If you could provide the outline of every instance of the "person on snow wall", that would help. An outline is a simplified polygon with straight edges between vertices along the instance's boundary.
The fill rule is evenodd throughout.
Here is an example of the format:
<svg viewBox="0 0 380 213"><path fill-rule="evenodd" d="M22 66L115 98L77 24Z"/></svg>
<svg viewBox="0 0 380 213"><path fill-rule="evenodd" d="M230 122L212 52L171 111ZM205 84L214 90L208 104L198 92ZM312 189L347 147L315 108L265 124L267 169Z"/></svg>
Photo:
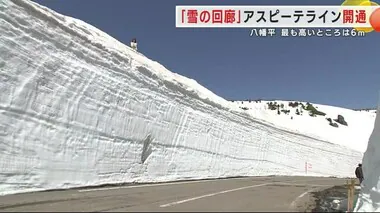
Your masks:
<svg viewBox="0 0 380 213"><path fill-rule="evenodd" d="M355 171L355 174L358 179L359 179L360 183L361 184L364 179L363 174L362 168L362 164L358 164L358 166Z"/></svg>
<svg viewBox="0 0 380 213"><path fill-rule="evenodd" d="M133 48L136 52L137 50L137 42L136 38L133 38L131 42L131 48Z"/></svg>

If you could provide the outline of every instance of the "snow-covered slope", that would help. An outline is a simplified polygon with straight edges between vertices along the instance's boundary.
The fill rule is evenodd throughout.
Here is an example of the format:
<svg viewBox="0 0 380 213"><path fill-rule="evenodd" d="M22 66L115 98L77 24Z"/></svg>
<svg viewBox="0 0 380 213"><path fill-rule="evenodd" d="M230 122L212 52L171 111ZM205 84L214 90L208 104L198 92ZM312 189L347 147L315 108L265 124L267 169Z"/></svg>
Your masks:
<svg viewBox="0 0 380 213"><path fill-rule="evenodd" d="M331 106L309 103L317 110L325 114L310 116L310 110L306 110L307 106L307 102L293 101L279 101L281 100L265 101L258 100L256 101L232 101L238 106L244 109L255 117L265 120L274 124L274 125L317 138L345 146L363 152L366 150L369 137L373 129L376 114L376 110L354 110ZM347 124L343 125L335 121L338 117L338 115L342 115ZM329 118L331 119L331 123L336 123L335 126L330 125Z"/></svg>
<svg viewBox="0 0 380 213"><path fill-rule="evenodd" d="M165 181L182 179L250 175L305 175L305 161L312 165L307 175L340 176L352 176L352 171L363 156L360 151L277 127L269 122L251 115L234 104L219 97L192 80L170 72L161 65L132 50L99 30L78 20L60 15L46 8L26 0L0 0L0 189L0 193L5 194L29 191L122 182Z"/></svg>
<svg viewBox="0 0 380 213"><path fill-rule="evenodd" d="M363 186L359 195L358 201L355 207L355 212L380 212L380 118L379 114L380 112L380 108L378 108L376 117L375 126L369 140L368 144L368 148L364 154L363 161L363 169L364 177Z"/></svg>

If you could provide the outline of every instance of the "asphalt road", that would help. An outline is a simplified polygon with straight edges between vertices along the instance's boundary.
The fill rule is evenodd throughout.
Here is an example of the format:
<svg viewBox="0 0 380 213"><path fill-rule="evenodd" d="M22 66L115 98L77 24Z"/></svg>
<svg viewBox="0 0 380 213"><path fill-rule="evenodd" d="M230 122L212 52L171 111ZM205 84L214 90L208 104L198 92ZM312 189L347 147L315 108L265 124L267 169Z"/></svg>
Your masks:
<svg viewBox="0 0 380 213"><path fill-rule="evenodd" d="M314 190L319 190L336 185L341 185L345 184L345 179L311 177L252 177L248 178L239 178L212 180L179 182L156 184L122 186L64 190L60 191L52 191L0 196L0 211L8 212L15 211L36 211L40 212L47 211L76 211L97 212L154 211L227 211L231 212L235 211L293 211L298 210L302 211L302 204L301 200L308 196L308 193Z"/></svg>

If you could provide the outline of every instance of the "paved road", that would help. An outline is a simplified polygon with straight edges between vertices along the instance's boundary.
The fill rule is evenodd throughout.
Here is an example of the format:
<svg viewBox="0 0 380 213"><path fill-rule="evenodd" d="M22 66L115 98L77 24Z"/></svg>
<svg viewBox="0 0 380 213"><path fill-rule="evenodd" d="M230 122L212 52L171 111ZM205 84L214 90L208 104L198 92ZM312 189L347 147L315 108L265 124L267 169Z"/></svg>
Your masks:
<svg viewBox="0 0 380 213"><path fill-rule="evenodd" d="M344 179L310 177L252 177L250 178L238 178L214 180L178 182L158 184L136 185L116 187L110 187L82 189L75 189L60 191L39 192L33 193L10 195L0 197L0 211L8 212L15 211L88 211L105 212L110 211L114 212L131 211L228 211L294 211L298 204L309 192L332 186L346 184Z"/></svg>

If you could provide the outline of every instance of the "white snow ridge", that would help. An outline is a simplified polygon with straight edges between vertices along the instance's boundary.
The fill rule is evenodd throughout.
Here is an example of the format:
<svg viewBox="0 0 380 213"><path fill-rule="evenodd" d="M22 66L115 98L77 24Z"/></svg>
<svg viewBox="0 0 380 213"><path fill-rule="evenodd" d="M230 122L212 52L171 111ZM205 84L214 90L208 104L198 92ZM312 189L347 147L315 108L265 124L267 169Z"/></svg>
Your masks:
<svg viewBox="0 0 380 213"><path fill-rule="evenodd" d="M349 147L280 127L241 109L235 104L217 96L194 81L171 72L159 64L134 51L101 31L79 20L61 15L47 8L26 0L0 0L0 193L7 194L40 190L125 182L149 182L235 176L288 175L305 175L305 160L312 165L307 175L352 177L356 164L362 160L362 152Z"/></svg>

